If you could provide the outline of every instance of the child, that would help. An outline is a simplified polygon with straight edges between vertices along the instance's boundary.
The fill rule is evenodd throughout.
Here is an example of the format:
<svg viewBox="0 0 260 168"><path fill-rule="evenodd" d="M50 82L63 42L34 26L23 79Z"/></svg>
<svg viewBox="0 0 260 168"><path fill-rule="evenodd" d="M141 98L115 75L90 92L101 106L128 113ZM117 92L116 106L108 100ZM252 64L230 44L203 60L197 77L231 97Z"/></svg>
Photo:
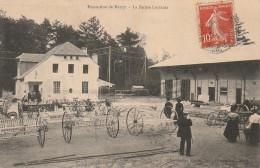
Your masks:
<svg viewBox="0 0 260 168"><path fill-rule="evenodd" d="M173 105L170 101L170 97L167 97L167 102L165 104L164 111L165 115L167 118L171 118L172 111Z"/></svg>
<svg viewBox="0 0 260 168"><path fill-rule="evenodd" d="M192 126L192 122L190 118L188 117L188 113L182 113L182 115L178 117L177 123L179 128L176 136L181 138L180 147L180 155L184 155L185 142L187 143L186 154L186 156L191 156L190 152L191 150L191 139L192 137L191 130L190 126Z"/></svg>

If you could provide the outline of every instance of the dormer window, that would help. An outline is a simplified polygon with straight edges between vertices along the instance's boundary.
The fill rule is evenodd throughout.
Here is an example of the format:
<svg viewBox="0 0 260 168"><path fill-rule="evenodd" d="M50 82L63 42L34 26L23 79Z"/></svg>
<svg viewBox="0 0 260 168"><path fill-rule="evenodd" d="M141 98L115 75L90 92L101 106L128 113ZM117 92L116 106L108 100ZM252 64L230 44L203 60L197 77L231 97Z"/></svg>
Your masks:
<svg viewBox="0 0 260 168"><path fill-rule="evenodd" d="M73 59L73 56L70 56L70 59Z"/></svg>
<svg viewBox="0 0 260 168"><path fill-rule="evenodd" d="M76 56L76 60L80 59L78 58L80 57Z"/></svg>
<svg viewBox="0 0 260 168"><path fill-rule="evenodd" d="M64 59L67 59L67 56L64 56Z"/></svg>

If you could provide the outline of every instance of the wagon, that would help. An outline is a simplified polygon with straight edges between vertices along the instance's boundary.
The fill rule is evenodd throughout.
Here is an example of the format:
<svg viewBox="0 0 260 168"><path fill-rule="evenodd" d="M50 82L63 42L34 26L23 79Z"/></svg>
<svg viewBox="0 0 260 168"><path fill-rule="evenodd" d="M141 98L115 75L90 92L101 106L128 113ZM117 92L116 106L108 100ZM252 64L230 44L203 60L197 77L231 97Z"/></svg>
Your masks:
<svg viewBox="0 0 260 168"><path fill-rule="evenodd" d="M118 135L119 129L119 119L117 115L114 115L113 109L109 109L111 110L106 115L95 112L96 113L83 112L85 113L79 113L79 111L65 111L62 117L62 131L65 142L70 143L72 136L72 131L78 129L86 128L87 127L102 128L106 128L108 133L110 137L114 138Z"/></svg>
<svg viewBox="0 0 260 168"><path fill-rule="evenodd" d="M127 129L130 134L134 136L138 136L139 134L143 132L144 125L144 121L143 116L141 111L136 108L131 108L128 112L126 118L126 123ZM165 126L169 132L169 133L173 133L177 128L177 120L173 120L172 118L167 118L164 114L165 107L161 112L157 119L146 119L145 122L150 123L160 123L161 126ZM175 114L177 115L178 114L174 111Z"/></svg>

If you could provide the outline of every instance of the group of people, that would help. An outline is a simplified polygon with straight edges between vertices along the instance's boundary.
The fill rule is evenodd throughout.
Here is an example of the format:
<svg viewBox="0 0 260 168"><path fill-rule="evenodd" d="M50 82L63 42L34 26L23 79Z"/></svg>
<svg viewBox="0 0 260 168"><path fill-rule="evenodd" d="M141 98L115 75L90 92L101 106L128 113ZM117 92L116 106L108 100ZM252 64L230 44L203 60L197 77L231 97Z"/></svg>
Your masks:
<svg viewBox="0 0 260 168"><path fill-rule="evenodd" d="M260 141L260 126L259 128L260 122L260 114L258 110L257 106L253 106L250 111L253 113L250 117L249 115L248 123L249 122L243 132L246 138L246 140L249 144L253 145L257 145ZM224 131L224 135L229 141L233 143L237 141L237 139L240 135L239 130L239 126L240 118L237 112L238 107L236 105L232 105L234 106L231 106L231 111L228 115L227 117L228 121L226 127Z"/></svg>
<svg viewBox="0 0 260 168"><path fill-rule="evenodd" d="M180 155L184 155L185 141L187 145L186 152L186 156L191 156L191 145L192 135L191 131L192 121L189 117L188 113L184 113L184 108L180 98L177 98L177 102L175 106L175 115L173 116L173 120L177 120L178 128L177 137L181 137L180 146ZM260 113L257 107L258 106L252 106L254 107L250 108L253 113L249 118L249 123L244 131L243 131L245 135L246 139L246 140L249 144L256 145L260 142ZM236 112L238 108L236 105L232 105L234 106L231 106L231 111L228 115L228 120L227 125L224 132L224 136L231 142L236 142L239 135L239 116ZM173 105L170 101L170 97L167 97L167 102L165 103L164 112L166 117L168 118L172 118Z"/></svg>
<svg viewBox="0 0 260 168"><path fill-rule="evenodd" d="M41 96L42 98L42 96L40 92L41 91L33 91L33 93L32 95L30 91L29 90L28 94L23 97L22 102L36 102L40 103L42 100Z"/></svg>

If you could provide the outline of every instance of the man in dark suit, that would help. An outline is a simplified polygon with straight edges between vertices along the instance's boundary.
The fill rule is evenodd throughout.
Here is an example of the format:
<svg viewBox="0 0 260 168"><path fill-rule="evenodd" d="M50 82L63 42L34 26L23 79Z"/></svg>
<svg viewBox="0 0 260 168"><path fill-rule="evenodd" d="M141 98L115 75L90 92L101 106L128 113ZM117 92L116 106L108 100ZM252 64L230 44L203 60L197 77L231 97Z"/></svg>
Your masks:
<svg viewBox="0 0 260 168"><path fill-rule="evenodd" d="M181 137L180 148L180 155L184 155L185 142L186 140L187 145L186 152L186 156L191 156L190 152L191 150L191 139L192 137L191 130L190 126L192 126L192 122L190 118L188 117L188 113L182 113L182 115L178 117L177 123L179 128L177 133L177 137Z"/></svg>

